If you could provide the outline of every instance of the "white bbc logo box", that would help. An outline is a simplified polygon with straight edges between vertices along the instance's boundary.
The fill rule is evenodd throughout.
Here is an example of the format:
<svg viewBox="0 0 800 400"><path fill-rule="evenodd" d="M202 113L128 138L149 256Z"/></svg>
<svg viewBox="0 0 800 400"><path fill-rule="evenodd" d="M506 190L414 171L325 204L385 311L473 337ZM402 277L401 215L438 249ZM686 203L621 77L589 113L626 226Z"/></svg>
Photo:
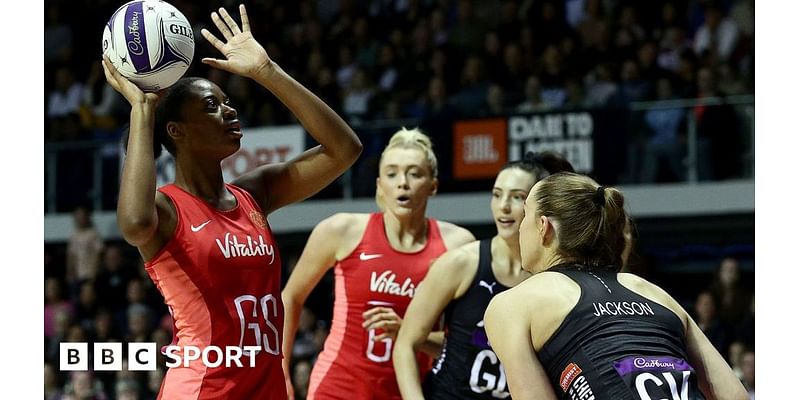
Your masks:
<svg viewBox="0 0 800 400"><path fill-rule="evenodd" d="M89 371L89 359L93 360L91 369L97 371L120 371L122 367L123 352L121 343L95 343L90 354L88 343L60 343L60 371ZM133 371L149 371L156 370L157 364L156 343L129 343L127 352L128 370Z"/></svg>

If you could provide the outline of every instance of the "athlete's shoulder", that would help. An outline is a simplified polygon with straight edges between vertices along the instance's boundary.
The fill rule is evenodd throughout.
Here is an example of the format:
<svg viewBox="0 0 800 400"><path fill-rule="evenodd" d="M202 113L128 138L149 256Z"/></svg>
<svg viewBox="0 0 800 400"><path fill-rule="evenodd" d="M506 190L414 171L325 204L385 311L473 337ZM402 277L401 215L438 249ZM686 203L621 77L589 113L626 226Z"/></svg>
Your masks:
<svg viewBox="0 0 800 400"><path fill-rule="evenodd" d="M564 274L551 271L543 271L534 275L512 288L502 293L513 297L530 305L554 304L563 301L566 303L574 304L575 297L580 294L580 286Z"/></svg>
<svg viewBox="0 0 800 400"><path fill-rule="evenodd" d="M619 283L628 289L639 295L656 302L669 309L679 317L685 326L687 322L688 315L681 305L668 293L662 288L637 275L630 273L618 273L617 278Z"/></svg>
<svg viewBox="0 0 800 400"><path fill-rule="evenodd" d="M476 273L478 269L479 249L479 242L474 241L447 251L441 255L434 261L423 282L434 282L433 285L439 290L444 290L448 289L453 291L453 299L461 297L469 288L474 279Z"/></svg>
<svg viewBox="0 0 800 400"><path fill-rule="evenodd" d="M522 283L528 287L535 288L545 288L550 287L553 285L562 285L570 283L575 283L569 277L561 273L553 271L543 271L533 275Z"/></svg>
<svg viewBox="0 0 800 400"><path fill-rule="evenodd" d="M479 241L471 241L452 249L448 250L439 257L433 265L437 268L444 268L451 272L456 270L473 269L476 267L479 259Z"/></svg>
<svg viewBox="0 0 800 400"><path fill-rule="evenodd" d="M436 220L443 240L447 249L452 249L457 248L463 245L476 240L473 234L469 230L457 225L446 221Z"/></svg>
<svg viewBox="0 0 800 400"><path fill-rule="evenodd" d="M635 274L629 273L618 273L617 278L618 282L627 288L645 297L661 302L671 298L671 296L664 290L658 286Z"/></svg>
<svg viewBox="0 0 800 400"><path fill-rule="evenodd" d="M315 228L315 230L320 230L329 234L342 235L346 235L355 232L363 232L370 218L370 214L360 213L336 213L320 222Z"/></svg>

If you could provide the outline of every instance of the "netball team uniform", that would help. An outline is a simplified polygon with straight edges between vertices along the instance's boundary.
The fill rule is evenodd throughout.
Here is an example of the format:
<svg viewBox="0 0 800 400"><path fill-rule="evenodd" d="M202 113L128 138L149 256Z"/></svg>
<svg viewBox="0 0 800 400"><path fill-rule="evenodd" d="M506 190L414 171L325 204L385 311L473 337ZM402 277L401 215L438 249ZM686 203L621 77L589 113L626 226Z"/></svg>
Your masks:
<svg viewBox="0 0 800 400"><path fill-rule="evenodd" d="M393 340L387 338L376 342L371 339L381 334L380 330L367 330L361 326L364 320L362 313L370 308L379 306L390 307L402 318L419 284L426 274L432 262L446 250L437 222L434 218L426 220L428 225L426 243L423 249L413 253L400 253L393 249L386 237L382 213L372 213L370 217L361 240L352 253L337 263L335 267L335 298L332 327L311 374L308 395L308 400L337 399L356 400L377 399L401 399L391 358ZM420 353L417 358L422 372L427 372L431 363L430 358Z"/></svg>
<svg viewBox="0 0 800 400"><path fill-rule="evenodd" d="M172 200L177 213L177 223L174 236L156 256L145 264L146 271L163 296L173 317L175 342L179 346L197 346L201 351L208 346L218 346L224 352L231 347L257 346L259 350L241 355L241 368L234 362L227 368L224 358L218 367L205 366L201 359L191 361L188 367L181 365L167 370L158 399L286 399L286 387L281 365L281 337L284 317L280 293L281 260L270 228L261 209L249 193L229 183L226 187L236 198L237 206L231 210L220 211L173 184L158 189ZM209 362L219 361L216 352L210 352ZM250 368L250 355L254 353L255 366Z"/></svg>
<svg viewBox="0 0 800 400"><path fill-rule="evenodd" d="M478 269L472 284L463 296L451 302L445 310L446 339L442 353L424 382L423 387L426 399L433 400L482 399L510 399L504 370L497 357L488 342L484 327L483 316L489 303L494 296L508 289L497 281L492 269L491 239L480 240Z"/></svg>
<svg viewBox="0 0 800 400"><path fill-rule="evenodd" d="M554 389L561 399L615 399L625 400L662 399L679 400L704 399L698 388L695 371L687 360L683 322L669 309L626 288L619 283L615 272L581 270L581 266L563 265L548 270L564 274L581 287L580 299L553 335L538 352L538 356L549 377Z"/></svg>

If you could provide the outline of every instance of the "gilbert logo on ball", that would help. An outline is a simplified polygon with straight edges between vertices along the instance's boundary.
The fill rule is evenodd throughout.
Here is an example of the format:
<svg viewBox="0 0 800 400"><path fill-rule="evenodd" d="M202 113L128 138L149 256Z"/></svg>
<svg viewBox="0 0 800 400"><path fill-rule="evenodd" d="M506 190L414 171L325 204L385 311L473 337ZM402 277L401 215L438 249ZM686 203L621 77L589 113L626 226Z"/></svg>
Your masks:
<svg viewBox="0 0 800 400"><path fill-rule="evenodd" d="M111 16L103 32L103 54L108 56L120 73L145 91L156 91L171 86L185 74L194 56L195 45L193 32L190 23L180 11L169 3L159 0L134 0L123 5Z"/></svg>

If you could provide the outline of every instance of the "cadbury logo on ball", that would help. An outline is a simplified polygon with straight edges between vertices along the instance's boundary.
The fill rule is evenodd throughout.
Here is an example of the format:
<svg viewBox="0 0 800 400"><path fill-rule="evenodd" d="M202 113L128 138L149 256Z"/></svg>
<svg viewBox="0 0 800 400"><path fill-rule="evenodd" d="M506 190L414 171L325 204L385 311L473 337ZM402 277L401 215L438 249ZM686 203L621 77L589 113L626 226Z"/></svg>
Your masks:
<svg viewBox="0 0 800 400"><path fill-rule="evenodd" d="M139 29L139 12L133 12L128 27L128 33L131 38L127 43L128 47L130 53L134 55L143 55L143 48L141 44Z"/></svg>

